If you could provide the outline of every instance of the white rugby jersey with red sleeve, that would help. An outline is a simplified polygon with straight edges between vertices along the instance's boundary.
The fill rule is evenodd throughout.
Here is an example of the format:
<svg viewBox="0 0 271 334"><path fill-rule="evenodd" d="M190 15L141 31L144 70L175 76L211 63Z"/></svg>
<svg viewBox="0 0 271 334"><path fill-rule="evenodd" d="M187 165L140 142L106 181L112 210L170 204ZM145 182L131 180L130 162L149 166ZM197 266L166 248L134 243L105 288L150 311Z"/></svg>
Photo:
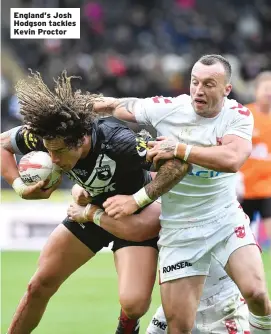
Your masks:
<svg viewBox="0 0 271 334"><path fill-rule="evenodd" d="M222 138L227 135L235 135L251 141L253 126L253 116L249 110L234 100L226 98L221 112L215 118L207 118L197 115L194 110L191 103L191 97L185 94L174 98L155 97L144 99L138 99L135 108L135 116L138 123L151 125L156 129L158 135L170 137L180 142L203 147L221 145ZM224 210L232 206L236 201L236 192L235 188L236 180L236 174L220 172L215 171L193 164L192 169L182 180L167 193L162 196L162 204L161 225L168 228L176 228L179 224L183 226L184 223L201 221L211 219Z"/></svg>

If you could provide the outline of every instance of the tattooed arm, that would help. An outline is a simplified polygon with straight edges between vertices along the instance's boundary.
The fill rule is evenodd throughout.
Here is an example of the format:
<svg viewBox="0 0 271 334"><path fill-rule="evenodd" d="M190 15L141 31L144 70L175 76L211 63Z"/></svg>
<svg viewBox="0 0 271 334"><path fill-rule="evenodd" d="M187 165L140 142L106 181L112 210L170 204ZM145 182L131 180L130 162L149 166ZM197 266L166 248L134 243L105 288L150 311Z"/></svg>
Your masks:
<svg viewBox="0 0 271 334"><path fill-rule="evenodd" d="M104 97L94 98L94 103L92 103L92 111L100 114L105 113L112 115L115 117L125 121L133 122L137 122L141 124L151 125L151 126L155 127L160 121L179 108L183 101L182 97L173 98L169 97L167 98L155 96L157 97L141 98L132 98L134 97L116 99Z"/></svg>
<svg viewBox="0 0 271 334"><path fill-rule="evenodd" d="M156 201L150 205L142 210L139 214L133 215L116 220L105 213L103 213L100 217L98 225L107 231L119 238L132 241L141 242L155 237L158 235L160 228L160 224L159 219L161 204ZM87 209L86 206L81 206L75 203L71 203L69 207L67 212L69 218L76 222L81 223L90 223L94 221L94 216L100 208L94 205L89 205Z"/></svg>
<svg viewBox="0 0 271 334"><path fill-rule="evenodd" d="M156 175L155 179L145 186L146 193L151 200L155 200L167 192L181 180L186 174L189 168L188 164L180 160L176 159L171 160L163 161L163 165L159 169Z"/></svg>
<svg viewBox="0 0 271 334"><path fill-rule="evenodd" d="M120 99L109 97L100 97L96 99L95 98L94 107L94 112L101 114L107 114L112 115L117 118L125 121L132 122L137 122L134 114L135 112L135 107L139 100L138 98L118 98Z"/></svg>
<svg viewBox="0 0 271 334"><path fill-rule="evenodd" d="M118 195L108 198L103 205L108 216L118 219L124 216L132 214L138 210L139 208L144 206L148 203L155 200L159 197L167 192L183 178L187 173L189 168L189 164L177 159L170 160L166 160L160 168L154 179L137 193L142 192L146 195L148 200L144 204L139 206L137 201L135 199L136 194L127 196L128 195Z"/></svg>
<svg viewBox="0 0 271 334"><path fill-rule="evenodd" d="M13 129L10 130L5 132L0 135L1 155L1 176L11 185L15 179L19 177L19 173L18 171L13 148L11 140L12 134Z"/></svg>

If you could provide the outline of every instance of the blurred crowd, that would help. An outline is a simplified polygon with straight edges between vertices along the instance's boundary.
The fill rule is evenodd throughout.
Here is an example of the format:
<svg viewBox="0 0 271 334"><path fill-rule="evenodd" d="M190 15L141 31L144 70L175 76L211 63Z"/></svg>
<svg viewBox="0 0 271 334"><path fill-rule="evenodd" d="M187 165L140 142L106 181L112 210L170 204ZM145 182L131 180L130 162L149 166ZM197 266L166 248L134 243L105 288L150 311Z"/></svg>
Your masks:
<svg viewBox="0 0 271 334"><path fill-rule="evenodd" d="M41 72L47 84L53 85L52 78L57 76L64 68L72 75L81 76L81 80L74 81L75 87L92 92L98 92L108 96L117 96L121 97L132 96L143 97L156 95L173 96L189 92L190 67L201 54L217 53L225 55L230 61L234 69L233 83L234 87L232 96L242 103L247 103L253 100L253 80L257 74L263 70L271 70L271 1L265 0L120 0L116 2L108 0L89 1L85 0L17 0L17 7L52 7L81 8L81 38L72 40L10 40L8 22L2 21L2 62L1 85L2 131L20 123L19 107L13 88L18 76L26 75L28 68Z"/></svg>

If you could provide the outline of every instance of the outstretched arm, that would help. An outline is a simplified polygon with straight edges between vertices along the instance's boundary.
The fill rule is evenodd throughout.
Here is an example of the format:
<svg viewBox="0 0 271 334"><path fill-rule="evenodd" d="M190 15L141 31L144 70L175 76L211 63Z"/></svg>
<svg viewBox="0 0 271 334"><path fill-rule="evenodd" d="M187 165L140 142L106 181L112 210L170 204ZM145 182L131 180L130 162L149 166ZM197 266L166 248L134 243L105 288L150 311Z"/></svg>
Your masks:
<svg viewBox="0 0 271 334"><path fill-rule="evenodd" d="M153 161L155 166L161 159L172 159L174 156L180 159L184 159L191 163L193 163L212 170L231 173L237 172L249 156L251 152L252 145L251 142L246 139L233 135L228 135L222 138L222 145L218 146L206 147L192 146L181 143L173 142L171 139L167 140L152 142L148 143L149 147L153 147L147 152L148 159Z"/></svg>
<svg viewBox="0 0 271 334"><path fill-rule="evenodd" d="M137 98L118 98L120 99L109 97L98 97L94 102L94 112L103 114L103 113L111 115L119 119L130 122L137 122L134 113L135 115L135 108L137 103L139 103L139 99Z"/></svg>
<svg viewBox="0 0 271 334"><path fill-rule="evenodd" d="M101 227L109 232L122 239L127 240L139 242L153 238L157 236L160 230L160 223L159 218L161 205L155 202L143 210L138 214L131 215L126 217L123 217L117 220L109 216L105 213L101 216L100 225Z"/></svg>
<svg viewBox="0 0 271 334"><path fill-rule="evenodd" d="M157 236L159 232L160 228L160 224L159 220L160 210L161 204L155 202L150 205L144 209L138 214L133 215L126 217L121 218L117 220L113 218L108 216L105 212L101 212L100 208L94 205L89 205L88 207L80 206L75 203L71 204L68 210L68 216L73 220L80 223L87 222L92 223L96 212L100 211L100 218L95 222L104 229L114 235L122 239L127 240L139 242L153 238ZM87 207L87 213L85 211Z"/></svg>
<svg viewBox="0 0 271 334"><path fill-rule="evenodd" d="M239 169L250 155L252 147L251 141L253 129L253 117L250 111L245 107L239 104L237 104L227 110L227 115L232 118L228 122L228 123L224 133L222 135L221 141L218 146L203 147L199 146L188 145L182 142L181 143L177 143L171 140L159 141L159 137L157 142L148 142L148 146L153 148L149 150L147 154L149 160L153 160L154 165L161 159L171 159L175 157L189 162L215 171L233 173L239 170Z"/></svg>

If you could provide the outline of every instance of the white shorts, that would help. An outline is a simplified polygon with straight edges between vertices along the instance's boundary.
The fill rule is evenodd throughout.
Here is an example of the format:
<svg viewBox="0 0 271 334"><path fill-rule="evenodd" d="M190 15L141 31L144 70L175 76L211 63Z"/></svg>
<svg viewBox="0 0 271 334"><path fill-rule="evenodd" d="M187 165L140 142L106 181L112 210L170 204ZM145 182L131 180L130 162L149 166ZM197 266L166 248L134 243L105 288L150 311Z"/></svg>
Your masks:
<svg viewBox="0 0 271 334"><path fill-rule="evenodd" d="M199 224L184 228L168 229L163 227L160 232L160 236L158 244L159 248L159 263L160 279L161 283L172 280L184 277L200 275L208 275L212 256L224 267L232 253L237 249L243 246L256 243L254 236L249 226L249 218L245 214L242 209L237 208L234 212L227 214L216 220L208 221L203 224Z"/></svg>
<svg viewBox="0 0 271 334"><path fill-rule="evenodd" d="M207 300L201 302L201 305L197 312L196 319L192 334L208 334L212 333L221 334L227 334L231 333L240 334L249 334L249 324L248 320L249 312L247 306L244 302L239 293L235 295L233 295L225 300L218 302L215 296L213 296ZM167 325L162 306L160 306L153 317L147 329L147 334L167 334ZM206 306L211 303L211 306Z"/></svg>

